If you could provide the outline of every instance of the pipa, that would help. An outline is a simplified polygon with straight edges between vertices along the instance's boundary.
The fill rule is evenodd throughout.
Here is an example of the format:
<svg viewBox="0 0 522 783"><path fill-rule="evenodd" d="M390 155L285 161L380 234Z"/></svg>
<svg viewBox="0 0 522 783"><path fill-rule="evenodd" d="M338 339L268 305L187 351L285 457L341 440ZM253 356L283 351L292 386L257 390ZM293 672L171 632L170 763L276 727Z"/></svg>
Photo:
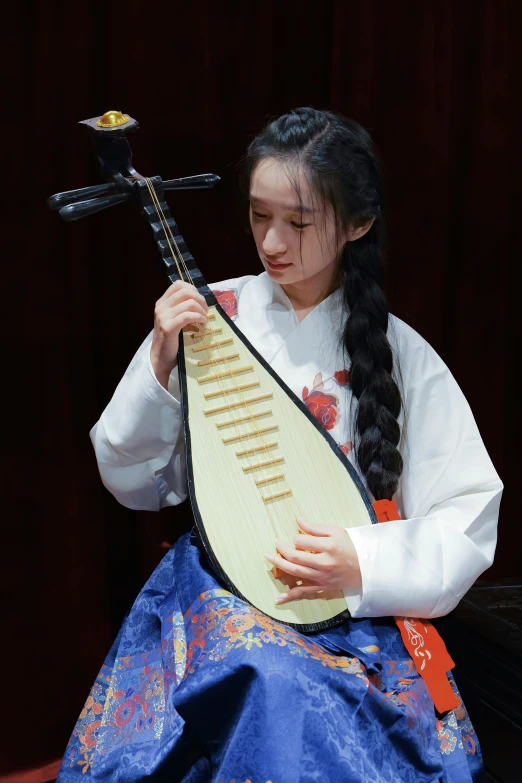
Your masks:
<svg viewBox="0 0 522 783"><path fill-rule="evenodd" d="M138 129L137 121L116 111L80 123L89 130L106 184L53 195L47 202L66 220L73 220L125 201L134 201L150 224L170 282L181 278L193 283L209 305L208 323L203 329L187 328L181 336L178 362L182 404L189 493L197 531L214 570L225 587L271 617L308 633L340 624L349 616L342 591L323 593L316 597L277 606L274 600L288 588L275 577L263 554L274 551L276 537L291 544L298 530L297 517L302 516L312 523L348 527L376 523L375 513L361 480L334 440L254 348L220 306L190 254L165 201L164 191L213 187L220 178L209 174L163 182L160 177L143 178L132 166L132 153L125 135Z"/></svg>

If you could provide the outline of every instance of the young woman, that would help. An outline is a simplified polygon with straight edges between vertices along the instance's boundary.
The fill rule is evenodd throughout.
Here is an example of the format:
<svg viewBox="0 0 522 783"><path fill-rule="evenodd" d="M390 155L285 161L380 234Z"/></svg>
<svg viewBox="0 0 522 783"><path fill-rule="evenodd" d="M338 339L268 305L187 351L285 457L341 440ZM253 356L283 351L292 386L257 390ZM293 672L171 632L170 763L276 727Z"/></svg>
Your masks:
<svg viewBox="0 0 522 783"><path fill-rule="evenodd" d="M488 456L468 404L444 362L419 334L389 313L381 286L384 239L383 188L377 152L367 132L355 122L332 113L305 108L293 111L269 124L250 146L244 162L252 231L264 272L210 285L219 301L251 343L336 440L361 477L372 501L394 500L397 513L389 523L352 528L316 527L303 518L293 547L277 541L266 559L285 573L288 590L282 601L301 600L323 589L342 588L352 618L336 629L304 635L272 620L223 589L213 573L194 533L181 537L148 580L125 621L78 720L62 764L59 783L87 774L98 780L136 781L146 778L193 783L302 783L309 781L459 783L484 780L478 742L450 674L456 707L440 714L435 708L429 684L419 675L393 617L430 618L448 614L493 559L502 484ZM104 485L128 508L155 510L182 502L187 494L176 359L180 329L192 322L206 323L207 303L192 285L177 281L156 303L154 328L137 353L91 435Z"/></svg>

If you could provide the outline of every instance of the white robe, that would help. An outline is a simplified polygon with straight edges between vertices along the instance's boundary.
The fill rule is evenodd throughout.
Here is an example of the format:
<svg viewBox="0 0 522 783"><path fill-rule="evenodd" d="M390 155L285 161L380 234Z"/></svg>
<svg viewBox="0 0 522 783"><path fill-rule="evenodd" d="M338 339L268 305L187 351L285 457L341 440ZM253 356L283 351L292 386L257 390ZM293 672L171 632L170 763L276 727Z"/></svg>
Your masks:
<svg viewBox="0 0 522 783"><path fill-rule="evenodd" d="M348 529L358 555L362 578L362 591L345 590L346 603L353 618L398 615L427 618L443 616L452 610L478 577L493 562L502 483L488 455L468 403L446 365L428 343L406 323L391 315L388 336L400 364L401 376L393 374L400 386L405 409L400 415L401 435L400 449L405 465L395 498L402 520ZM150 362L151 332L139 349L91 435L103 483L122 505L137 510L154 510L178 504L188 497L177 369L171 373L168 392L157 381ZM351 391L342 370L349 370L339 341L344 317L341 290L337 290L300 321L281 286L264 273L209 285L214 291L233 291L239 304L235 324L294 393L310 405L329 394L329 403L320 410L331 436L340 444L367 487L350 448L354 438L350 407Z"/></svg>

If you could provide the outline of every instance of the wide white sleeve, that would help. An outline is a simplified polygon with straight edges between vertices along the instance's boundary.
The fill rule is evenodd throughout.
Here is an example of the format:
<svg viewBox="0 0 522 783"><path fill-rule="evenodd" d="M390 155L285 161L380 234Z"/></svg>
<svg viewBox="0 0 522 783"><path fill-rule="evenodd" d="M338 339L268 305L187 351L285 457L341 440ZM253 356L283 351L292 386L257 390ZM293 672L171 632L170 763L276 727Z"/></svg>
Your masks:
<svg viewBox="0 0 522 783"><path fill-rule="evenodd" d="M151 332L139 348L100 419L90 432L103 484L123 506L136 510L158 510L162 507L176 505L187 498L187 490L182 420L177 367L171 374L167 391L157 380L150 361L150 351L153 333Z"/></svg>
<svg viewBox="0 0 522 783"><path fill-rule="evenodd" d="M90 433L97 459L102 482L122 505L135 510L158 510L163 507L176 505L185 500L188 494L186 475L186 467L178 371L174 369L169 379L168 391L158 382L150 361L150 351L153 335L152 331L140 347L119 384L109 404ZM219 301L232 318L236 316L240 290L256 276L247 275L242 277L209 284L210 289L220 292Z"/></svg>
<svg viewBox="0 0 522 783"><path fill-rule="evenodd" d="M404 467L398 491L394 497L402 520L348 529L358 555L362 577L362 596L345 591L348 607L353 617L404 616L431 618L445 615L453 609L483 571L492 564L496 545L498 516L503 485L489 457L466 399L448 368L427 342L417 345L405 397L405 436L402 451Z"/></svg>

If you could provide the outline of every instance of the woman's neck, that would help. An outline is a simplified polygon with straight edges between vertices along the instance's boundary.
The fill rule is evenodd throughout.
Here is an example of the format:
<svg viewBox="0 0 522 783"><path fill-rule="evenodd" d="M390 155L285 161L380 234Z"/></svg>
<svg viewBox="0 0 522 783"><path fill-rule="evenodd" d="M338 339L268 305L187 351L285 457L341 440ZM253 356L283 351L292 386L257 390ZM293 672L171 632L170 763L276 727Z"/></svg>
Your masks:
<svg viewBox="0 0 522 783"><path fill-rule="evenodd" d="M282 284L281 286L292 305L299 322L319 304L339 287L340 282L336 273L332 274L330 270L328 275L323 274L326 270L321 270L322 274L320 273L310 278L290 284Z"/></svg>

